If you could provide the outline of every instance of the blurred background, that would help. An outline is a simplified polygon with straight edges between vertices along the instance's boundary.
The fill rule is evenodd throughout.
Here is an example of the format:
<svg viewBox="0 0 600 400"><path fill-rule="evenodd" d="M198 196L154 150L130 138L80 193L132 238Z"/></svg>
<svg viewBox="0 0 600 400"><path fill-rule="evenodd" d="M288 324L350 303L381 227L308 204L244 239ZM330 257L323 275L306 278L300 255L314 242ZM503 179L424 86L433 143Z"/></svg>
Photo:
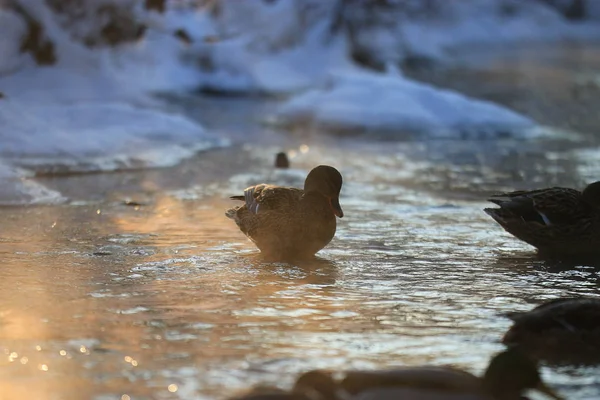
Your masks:
<svg viewBox="0 0 600 400"><path fill-rule="evenodd" d="M600 1L589 0L0 0L0 399L221 399L262 381L288 388L297 373L314 368L379 368L393 365L452 364L480 374L510 323L501 313L526 310L548 299L571 295L600 296L598 267L594 265L566 265L536 259L534 249L510 236L482 212L487 195L501 191L557 186L580 188L600 177ZM340 201L345 213L333 242L313 261L298 265L265 263L224 211L245 187L262 182L301 187L307 171L320 163L337 167L345 178ZM543 377L570 400L600 398L599 367L543 365ZM274 169L275 154L284 151L291 160L291 169Z"/></svg>

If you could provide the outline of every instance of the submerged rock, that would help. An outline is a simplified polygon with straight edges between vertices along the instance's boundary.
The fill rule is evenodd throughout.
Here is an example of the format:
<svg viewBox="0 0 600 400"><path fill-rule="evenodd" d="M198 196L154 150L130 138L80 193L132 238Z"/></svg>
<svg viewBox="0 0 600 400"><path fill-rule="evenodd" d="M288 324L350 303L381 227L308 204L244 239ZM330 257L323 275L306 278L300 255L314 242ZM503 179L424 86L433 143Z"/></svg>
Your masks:
<svg viewBox="0 0 600 400"><path fill-rule="evenodd" d="M290 162L288 157L286 153L284 152L278 152L276 156L275 163L275 167L278 168L282 169L286 169L290 167Z"/></svg>

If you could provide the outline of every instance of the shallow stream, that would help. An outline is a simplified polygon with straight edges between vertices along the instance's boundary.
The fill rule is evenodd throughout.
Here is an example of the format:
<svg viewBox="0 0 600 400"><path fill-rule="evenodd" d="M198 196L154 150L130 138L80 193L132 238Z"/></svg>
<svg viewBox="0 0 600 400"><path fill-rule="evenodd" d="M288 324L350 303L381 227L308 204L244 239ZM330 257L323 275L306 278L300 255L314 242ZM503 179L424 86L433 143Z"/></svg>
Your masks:
<svg viewBox="0 0 600 400"><path fill-rule="evenodd" d="M538 260L532 248L509 236L483 212L486 195L498 191L559 185L579 187L600 177L600 123L597 111L600 88L594 79L600 65L600 48L584 48L585 57L562 51L516 54L477 65L477 70L461 68L418 75L422 78L508 104L546 124L575 128L579 134L527 140L373 140L363 136L342 137L308 129L276 131L255 123L258 115L273 106L274 100L191 97L169 97L169 104L235 140L233 147L202 153L174 168L113 173L39 177L40 181L71 199L68 205L0 208L2 265L0 271L0 399L165 399L224 398L258 382L288 386L296 373L314 368L382 367L391 365L454 364L480 374L492 354L502 348L498 341L511 323L501 313L528 309L548 299L569 295L600 296L600 270L593 266L552 263ZM300 186L308 169L322 163L336 166L345 178L341 201L345 215L332 242L314 261L296 265L263 263L253 246L224 214L231 194L240 194L246 186L263 181ZM600 367L543 367L544 378L569 399L600 398ZM272 164L276 151L291 150L293 170L273 171ZM560 125L571 117L577 122Z"/></svg>

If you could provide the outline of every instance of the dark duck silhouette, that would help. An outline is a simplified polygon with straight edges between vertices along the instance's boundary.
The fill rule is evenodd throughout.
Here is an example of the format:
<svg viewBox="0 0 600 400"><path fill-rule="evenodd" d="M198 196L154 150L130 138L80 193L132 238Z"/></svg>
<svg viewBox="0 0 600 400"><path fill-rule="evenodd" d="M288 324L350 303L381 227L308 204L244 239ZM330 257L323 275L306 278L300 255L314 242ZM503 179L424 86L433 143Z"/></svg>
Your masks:
<svg viewBox="0 0 600 400"><path fill-rule="evenodd" d="M339 386L328 371L314 370L300 375L297 379L292 389L287 391L277 388L261 386L252 389L244 395L234 397L230 400L334 400L338 398L338 394Z"/></svg>
<svg viewBox="0 0 600 400"><path fill-rule="evenodd" d="M559 364L600 364L600 298L580 298L563 298L550 301L525 312L507 313L507 317L513 320L513 325L506 333L502 340L504 344L519 346L533 358Z"/></svg>
<svg viewBox="0 0 600 400"><path fill-rule="evenodd" d="M589 184L582 192L574 189L557 187L528 191L517 191L495 195L487 199L501 208L486 208L483 210L507 231L519 239L537 248L540 255L572 257L581 257L600 256L600 181Z"/></svg>
<svg viewBox="0 0 600 400"><path fill-rule="evenodd" d="M521 392L532 389L545 394L549 397L558 400L562 399L541 380L536 363L517 348L510 348L493 356L483 376L479 377L465 371L450 367L423 366L419 367L405 367L383 370L348 371L336 374L344 377L340 380L335 378L333 372L318 370L310 371L301 375L290 392L275 388L256 388L243 396L234 398L238 400L399 400L403 399L418 400L528 400Z"/></svg>
<svg viewBox="0 0 600 400"><path fill-rule="evenodd" d="M369 371L349 371L340 384L343 391L349 394L351 399L359 400L394 400L398 399L427 400L516 400L528 399L521 394L528 389L533 389L543 393L554 399L562 399L543 383L539 374L536 363L529 358L518 349L508 349L494 356L484 374L481 378L470 373L456 368L427 366L419 367L407 367L389 370Z"/></svg>
<svg viewBox="0 0 600 400"><path fill-rule="evenodd" d="M304 189L291 188L265 184L259 184L245 189L244 196L230 196L231 199L245 201L244 205L232 208L226 211L226 216L234 220L242 232L251 239L266 257L283 260L301 259L311 257L330 242L336 231L336 217L343 218L343 212L339 202L339 195L342 185L342 175L332 166L320 165L309 172L304 184Z"/></svg>

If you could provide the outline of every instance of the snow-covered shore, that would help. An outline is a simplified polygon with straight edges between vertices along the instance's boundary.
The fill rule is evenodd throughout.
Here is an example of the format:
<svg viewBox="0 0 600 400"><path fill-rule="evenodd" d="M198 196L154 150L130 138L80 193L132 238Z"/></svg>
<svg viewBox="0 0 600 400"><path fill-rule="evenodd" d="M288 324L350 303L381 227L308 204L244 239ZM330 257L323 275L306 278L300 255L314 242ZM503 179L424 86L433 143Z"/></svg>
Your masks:
<svg viewBox="0 0 600 400"><path fill-rule="evenodd" d="M39 169L51 170L53 165L73 171L98 171L173 165L201 150L227 145L227 138L218 137L184 115L173 114L151 95L155 92L201 90L240 93L285 94L288 98L274 115L263 115L264 120L286 125L309 123L325 129L347 129L355 131L418 132L432 137L457 135L493 138L499 134L526 137L534 131L535 122L503 107L409 80L400 73L403 63L409 59L440 63L455 59L451 49L472 44L507 44L524 41L592 40L600 37L600 25L594 20L574 23L544 3L503 0L428 1L388 2L388 6L376 7L364 1L279 0L267 2L260 0L224 0L193 6L193 2L166 1L164 12L145 1L79 0L80 14L59 9L49 0L13 0L0 3L0 154L0 181L12 193L3 197L30 202L61 200L61 195L51 195L33 187L28 175ZM423 9L425 2L433 9Z"/></svg>

